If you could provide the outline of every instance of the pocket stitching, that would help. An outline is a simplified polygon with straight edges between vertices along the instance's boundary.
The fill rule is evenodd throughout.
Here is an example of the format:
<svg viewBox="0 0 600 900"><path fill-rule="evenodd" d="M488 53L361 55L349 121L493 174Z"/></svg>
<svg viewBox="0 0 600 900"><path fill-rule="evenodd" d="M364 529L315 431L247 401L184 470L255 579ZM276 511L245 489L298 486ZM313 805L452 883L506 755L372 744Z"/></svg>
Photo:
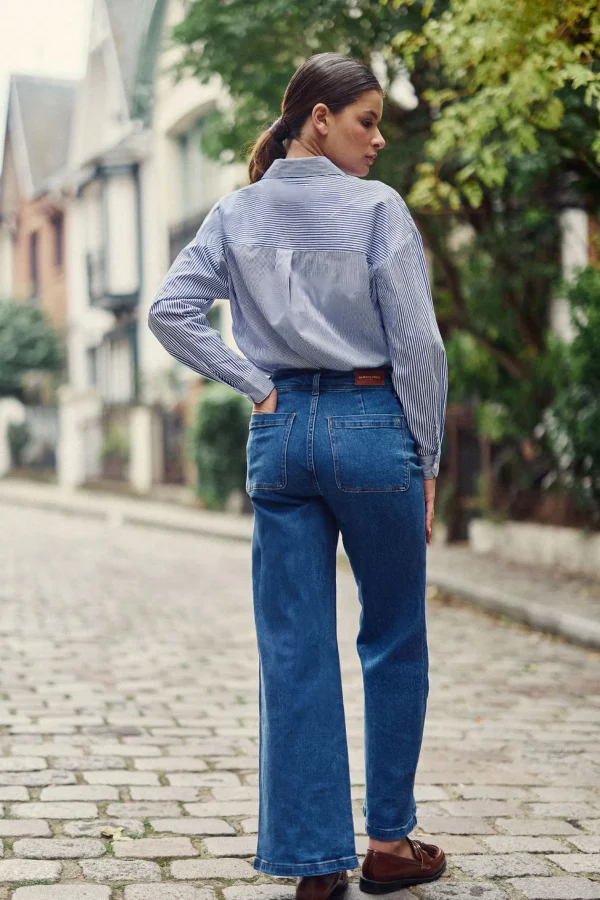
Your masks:
<svg viewBox="0 0 600 900"><path fill-rule="evenodd" d="M406 492L410 486L410 463L408 459L404 465L405 475L405 484L381 488L373 487L350 487L342 485L338 442L335 437L335 429L370 427L390 427L399 429L402 433L402 451L406 458L406 441L404 416L399 416L395 414L370 414L369 418L379 415L392 419L403 419L402 423L378 421L372 422L365 421L364 417L359 415L345 416L328 416L328 428L334 464L334 471L336 484L339 490L352 493L367 492ZM349 419L354 419L354 422L348 422Z"/></svg>
<svg viewBox="0 0 600 900"><path fill-rule="evenodd" d="M279 414L285 416L285 419L281 419L277 421L265 422L264 425L285 427L285 431L282 446L280 464L280 478L278 482L267 483L255 482L250 483L248 477L246 480L246 492L257 489L268 490L283 489L287 484L287 447L296 412ZM259 427L264 427L262 423L251 420L249 431ZM270 417L278 413L274 413L264 414L260 413L255 415Z"/></svg>
<svg viewBox="0 0 600 900"><path fill-rule="evenodd" d="M338 415L328 416L329 424L330 428L350 428L373 427L394 427L402 429L406 429L406 420L404 414L382 414L370 413L365 415L358 414L346 415Z"/></svg>
<svg viewBox="0 0 600 900"><path fill-rule="evenodd" d="M252 412L249 422L249 430L259 427L263 427L267 425L287 425L292 420L296 413L256 413ZM272 418L278 416L284 417L275 419ZM259 418L253 418L253 416L257 416Z"/></svg>

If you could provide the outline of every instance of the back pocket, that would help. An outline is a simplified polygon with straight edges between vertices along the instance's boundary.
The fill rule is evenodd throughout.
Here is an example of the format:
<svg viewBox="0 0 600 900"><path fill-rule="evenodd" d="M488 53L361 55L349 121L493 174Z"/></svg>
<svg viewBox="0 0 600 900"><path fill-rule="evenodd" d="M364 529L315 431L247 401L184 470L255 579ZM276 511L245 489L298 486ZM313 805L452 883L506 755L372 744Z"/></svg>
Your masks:
<svg viewBox="0 0 600 900"><path fill-rule="evenodd" d="M407 491L410 483L410 459L406 444L406 424L404 415L371 413L366 414L331 416L327 418L337 487L343 491L353 492L370 491Z"/></svg>
<svg viewBox="0 0 600 900"><path fill-rule="evenodd" d="M247 469L246 492L257 489L271 490L284 488L287 483L287 469L286 464L287 446L291 430L296 413L272 412L274 413L252 413L249 422L249 431L246 449Z"/></svg>

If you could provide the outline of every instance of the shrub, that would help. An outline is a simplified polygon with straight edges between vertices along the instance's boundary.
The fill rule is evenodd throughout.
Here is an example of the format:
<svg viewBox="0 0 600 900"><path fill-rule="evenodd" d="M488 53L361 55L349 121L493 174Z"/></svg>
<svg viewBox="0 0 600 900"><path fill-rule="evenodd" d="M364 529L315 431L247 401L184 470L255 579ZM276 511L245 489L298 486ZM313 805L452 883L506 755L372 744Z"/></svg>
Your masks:
<svg viewBox="0 0 600 900"><path fill-rule="evenodd" d="M38 308L20 302L10 301L0 301L0 396L22 396L23 380L26 374L32 371L59 372L64 362L58 336L44 312Z"/></svg>
<svg viewBox="0 0 600 900"><path fill-rule="evenodd" d="M128 459L130 450L128 430L124 427L116 424L111 424L107 430L102 443L101 453L102 457L115 457L125 461Z"/></svg>
<svg viewBox="0 0 600 900"><path fill-rule="evenodd" d="M555 391L554 401L545 412L538 431L539 436L544 434L553 452L555 462L552 470L545 479L545 487L556 485L575 495L578 506L589 512L593 523L600 524L600 270L589 266L579 271L578 277L567 290L574 336L572 342L561 349L561 364L554 367L553 376Z"/></svg>
<svg viewBox="0 0 600 900"><path fill-rule="evenodd" d="M197 476L196 493L207 509L222 509L232 491L238 489L245 491L246 469L246 447L249 419L252 407L247 399L227 386L216 382L207 382L199 400L194 421L190 431L190 454L196 466Z"/></svg>

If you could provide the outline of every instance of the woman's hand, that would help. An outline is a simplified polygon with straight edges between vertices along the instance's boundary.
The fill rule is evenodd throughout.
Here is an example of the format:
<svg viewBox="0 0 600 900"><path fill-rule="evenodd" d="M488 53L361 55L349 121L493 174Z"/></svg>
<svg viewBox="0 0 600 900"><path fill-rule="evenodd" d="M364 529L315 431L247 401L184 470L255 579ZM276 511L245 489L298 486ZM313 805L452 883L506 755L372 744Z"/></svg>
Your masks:
<svg viewBox="0 0 600 900"><path fill-rule="evenodd" d="M431 543L433 523L434 519L434 506L436 482L436 478L423 480L426 512L426 538L427 544Z"/></svg>
<svg viewBox="0 0 600 900"><path fill-rule="evenodd" d="M276 411L277 407L277 389L274 387L268 396L258 403L254 402L252 413L271 413Z"/></svg>

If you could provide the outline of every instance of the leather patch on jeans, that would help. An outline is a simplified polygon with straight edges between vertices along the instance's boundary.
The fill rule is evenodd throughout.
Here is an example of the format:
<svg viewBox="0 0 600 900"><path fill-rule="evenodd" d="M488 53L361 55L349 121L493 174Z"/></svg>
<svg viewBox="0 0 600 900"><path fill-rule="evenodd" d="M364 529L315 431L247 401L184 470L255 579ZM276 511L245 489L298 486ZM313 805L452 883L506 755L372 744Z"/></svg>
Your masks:
<svg viewBox="0 0 600 900"><path fill-rule="evenodd" d="M385 374L384 370L370 369L354 369L354 385L376 385L385 386Z"/></svg>

